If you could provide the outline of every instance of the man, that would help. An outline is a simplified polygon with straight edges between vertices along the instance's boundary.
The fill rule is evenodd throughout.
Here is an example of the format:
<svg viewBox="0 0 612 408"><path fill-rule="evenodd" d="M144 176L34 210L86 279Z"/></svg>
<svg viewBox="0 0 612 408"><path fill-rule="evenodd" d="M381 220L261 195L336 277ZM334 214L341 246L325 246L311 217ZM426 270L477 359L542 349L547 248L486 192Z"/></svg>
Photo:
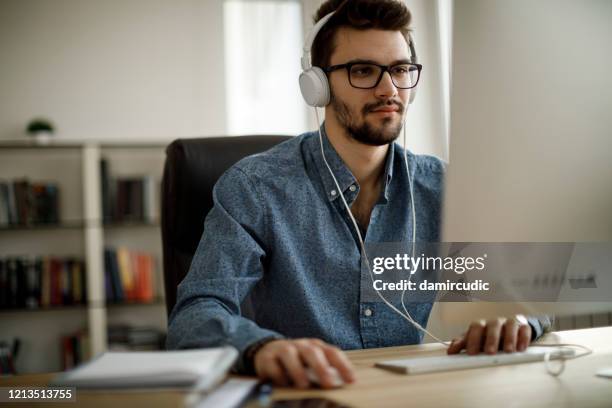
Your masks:
<svg viewBox="0 0 612 408"><path fill-rule="evenodd" d="M343 194L366 242L410 242L412 225L407 173L401 147L392 142L399 136L412 89L402 84L403 67L411 64L407 37L411 15L402 2L390 0L329 0L318 9L316 21L335 10L316 38L312 48L313 65L325 69L331 90L331 102L326 106L321 149L317 132L303 134L264 153L241 160L221 177L214 189L214 207L206 218L205 231L186 278L178 287L178 301L169 321L168 348L185 348L233 345L241 354L236 370L272 380L277 384L309 387L306 368L313 369L323 387L333 386L331 367L335 367L346 383L355 381L352 367L342 350L421 343L423 334L384 304L360 300L361 257L357 234L339 195ZM443 165L437 158L408 154L417 222L417 242L439 242ZM453 354L467 347L468 353L496 352L500 344L506 351L523 350L543 327L535 321L501 320L473 323L464 337L453 342L448 351ZM421 326L426 325L432 305L428 303L407 303L409 313ZM246 298L253 306L251 319L242 315ZM324 161L327 161L342 191L337 188ZM372 73L374 69L374 82L359 81ZM356 64L373 64L354 70Z"/></svg>

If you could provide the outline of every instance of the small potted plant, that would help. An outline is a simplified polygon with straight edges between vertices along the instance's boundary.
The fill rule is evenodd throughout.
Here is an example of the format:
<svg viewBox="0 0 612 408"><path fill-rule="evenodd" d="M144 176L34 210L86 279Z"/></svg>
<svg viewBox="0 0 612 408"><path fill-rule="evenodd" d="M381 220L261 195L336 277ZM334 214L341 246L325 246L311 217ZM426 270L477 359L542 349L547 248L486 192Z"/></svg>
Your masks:
<svg viewBox="0 0 612 408"><path fill-rule="evenodd" d="M54 131L54 126L49 120L41 118L37 118L30 121L27 127L27 133L35 139L38 143L45 144L49 142Z"/></svg>

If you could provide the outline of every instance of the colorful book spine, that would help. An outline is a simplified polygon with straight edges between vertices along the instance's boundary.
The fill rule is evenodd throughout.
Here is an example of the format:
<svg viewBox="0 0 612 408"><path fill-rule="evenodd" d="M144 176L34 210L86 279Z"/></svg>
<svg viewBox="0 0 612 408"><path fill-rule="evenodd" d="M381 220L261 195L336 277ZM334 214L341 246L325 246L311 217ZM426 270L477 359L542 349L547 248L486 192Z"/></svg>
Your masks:
<svg viewBox="0 0 612 408"><path fill-rule="evenodd" d="M46 257L8 257L0 259L0 309L19 309L24 308L33 309L86 304L86 293L85 270L83 261L70 258Z"/></svg>
<svg viewBox="0 0 612 408"><path fill-rule="evenodd" d="M123 289L124 297L126 301L134 301L135 297L134 272L132 266L132 262L131 255L128 249L123 247L117 248L117 256L119 268L119 272L121 284Z"/></svg>
<svg viewBox="0 0 612 408"><path fill-rule="evenodd" d="M104 257L105 261L105 275L106 297L108 302L115 303L121 302L140 303L151 303L155 298L155 264L153 255L142 252L130 250L124 247L116 249L109 248L105 249Z"/></svg>

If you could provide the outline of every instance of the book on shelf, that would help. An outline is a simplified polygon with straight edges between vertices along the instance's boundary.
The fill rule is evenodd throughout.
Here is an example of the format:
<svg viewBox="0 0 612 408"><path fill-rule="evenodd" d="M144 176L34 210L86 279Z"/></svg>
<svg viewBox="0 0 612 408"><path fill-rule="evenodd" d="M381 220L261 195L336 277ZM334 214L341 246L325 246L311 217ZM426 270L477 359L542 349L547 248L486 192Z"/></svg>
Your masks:
<svg viewBox="0 0 612 408"><path fill-rule="evenodd" d="M12 375L17 374L15 366L15 361L19 353L21 341L19 338L14 338L10 343L6 340L0 341L0 376L7 375Z"/></svg>
<svg viewBox="0 0 612 408"><path fill-rule="evenodd" d="M59 188L57 183L47 182L31 182L25 179L9 180L0 181L0 227L15 226L24 226L42 224L56 224L60 222L59 201Z"/></svg>
<svg viewBox="0 0 612 408"><path fill-rule="evenodd" d="M153 255L148 253L130 250L124 247L120 247L116 249L107 247L104 251L105 275L105 292L107 301L111 303L119 303L123 302L132 303L149 303L153 301L156 294L154 277L155 273L154 269L155 265Z"/></svg>
<svg viewBox="0 0 612 408"><path fill-rule="evenodd" d="M90 343L89 336L87 330L80 330L76 332L68 335L62 336L60 341L62 361L62 369L65 370L71 369L87 361L91 358Z"/></svg>
<svg viewBox="0 0 612 408"><path fill-rule="evenodd" d="M79 305L86 303L85 270L84 261L73 258L61 258L49 256L41 257L12 257L0 258L0 309L36 309L60 306Z"/></svg>
<svg viewBox="0 0 612 408"><path fill-rule="evenodd" d="M103 219L105 223L118 222L147 222L151 223L156 221L159 213L158 204L160 200L158 182L153 175L124 176L118 177L111 177L109 160L103 158L100 162L102 207Z"/></svg>
<svg viewBox="0 0 612 408"><path fill-rule="evenodd" d="M116 250L120 276L120 280L125 300L130 301L136 300L135 285L135 266L132 261L132 257L130 251L124 247L120 247Z"/></svg>

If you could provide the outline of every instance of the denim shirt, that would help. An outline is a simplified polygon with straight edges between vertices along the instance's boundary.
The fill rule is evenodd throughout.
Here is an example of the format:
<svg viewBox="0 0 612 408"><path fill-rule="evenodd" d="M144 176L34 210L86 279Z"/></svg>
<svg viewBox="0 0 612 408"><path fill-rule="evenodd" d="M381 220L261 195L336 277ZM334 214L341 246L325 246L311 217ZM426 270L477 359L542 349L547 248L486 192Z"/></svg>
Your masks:
<svg viewBox="0 0 612 408"><path fill-rule="evenodd" d="M270 337L316 337L344 349L359 349L421 343L423 334L383 303L361 301L360 285L370 279L363 279L359 244L353 226L323 159L317 132L310 132L284 142L265 152L244 158L224 173L213 189L214 206L206 217L204 232L187 275L178 287L176 305L169 319L167 347L171 349L209 347L227 345L235 346L241 354L251 345ZM387 153L381 194L373 209L364 242L406 242L412 239L412 223L407 174L401 146L392 142ZM416 241L437 242L440 238L441 201L444 165L437 157L408 153L417 221ZM350 207L359 194L359 184L330 143L322 127L325 156ZM416 321L425 327L432 307L432 303L407 303L407 309Z"/></svg>

